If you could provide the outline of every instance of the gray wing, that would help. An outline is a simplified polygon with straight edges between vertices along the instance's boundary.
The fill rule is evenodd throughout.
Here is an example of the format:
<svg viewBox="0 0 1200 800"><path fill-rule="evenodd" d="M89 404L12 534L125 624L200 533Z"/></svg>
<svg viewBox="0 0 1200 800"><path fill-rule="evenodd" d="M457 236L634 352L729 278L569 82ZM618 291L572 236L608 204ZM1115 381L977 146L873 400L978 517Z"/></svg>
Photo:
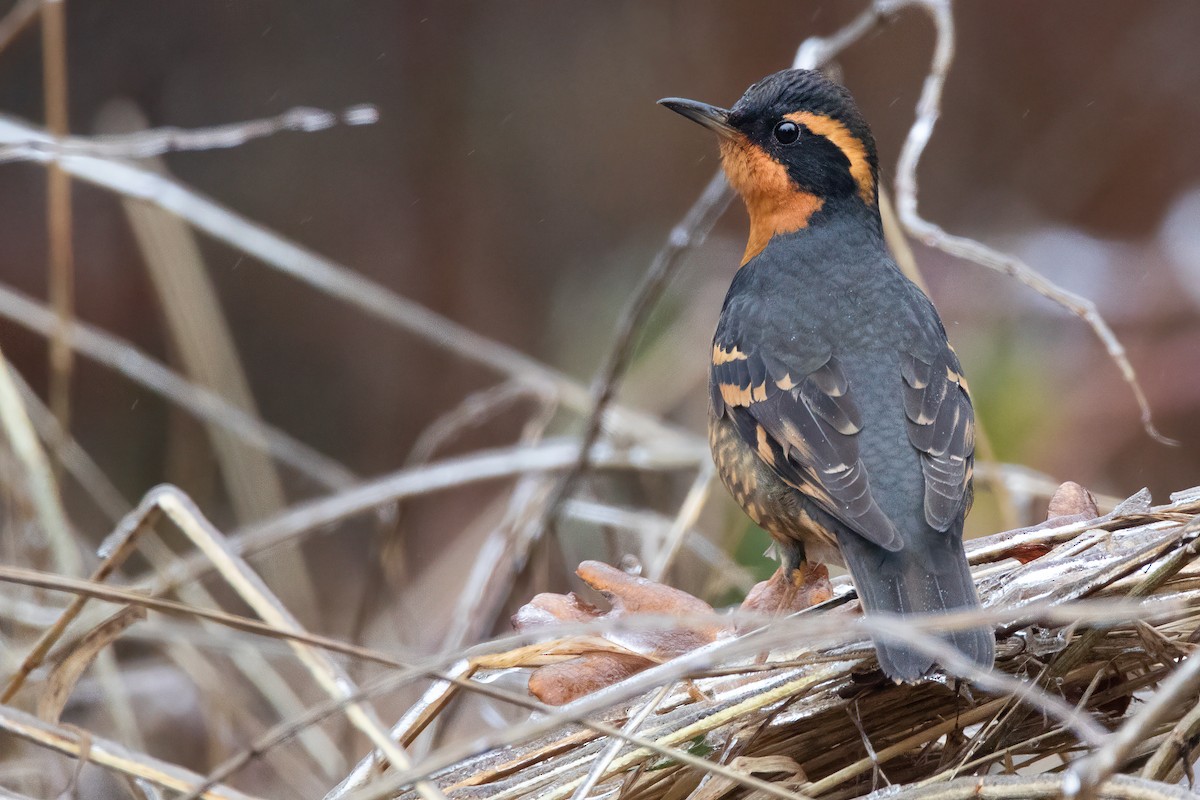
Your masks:
<svg viewBox="0 0 1200 800"><path fill-rule="evenodd" d="M888 550L899 550L903 544L894 526L872 496L868 473L859 456L862 417L844 373L833 354L817 347L805 351L793 341L784 339L783 346L772 342L771 325L755 318L754 308L748 308L724 315L713 344L711 384L713 409L733 422L740 436L780 478L863 538Z"/></svg>

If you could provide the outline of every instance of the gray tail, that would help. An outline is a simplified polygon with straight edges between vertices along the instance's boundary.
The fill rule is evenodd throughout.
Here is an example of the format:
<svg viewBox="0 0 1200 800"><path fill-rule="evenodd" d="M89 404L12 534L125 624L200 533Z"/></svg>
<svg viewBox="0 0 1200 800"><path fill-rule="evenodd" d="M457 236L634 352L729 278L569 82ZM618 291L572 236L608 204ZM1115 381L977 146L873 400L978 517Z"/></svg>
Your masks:
<svg viewBox="0 0 1200 800"><path fill-rule="evenodd" d="M899 552L889 552L852 533L838 538L860 598L867 612L882 612L906 615L938 613L980 607L959 535L955 531L937 532L929 530L919 543L909 544ZM875 646L881 668L890 679L903 682L915 682L931 670L936 660L934 656L896 639L887 641L875 640ZM989 627L946 631L938 636L972 662L983 668L990 668L994 662L994 633Z"/></svg>

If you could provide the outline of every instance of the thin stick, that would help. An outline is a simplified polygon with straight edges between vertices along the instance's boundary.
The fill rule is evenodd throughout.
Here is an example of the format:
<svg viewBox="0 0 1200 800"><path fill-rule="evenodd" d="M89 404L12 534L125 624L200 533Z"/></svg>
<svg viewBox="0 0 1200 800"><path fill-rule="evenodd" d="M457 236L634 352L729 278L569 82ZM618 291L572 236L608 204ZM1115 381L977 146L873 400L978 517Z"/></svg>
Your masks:
<svg viewBox="0 0 1200 800"><path fill-rule="evenodd" d="M709 498L716 473L714 463L710 460L703 463L670 528L661 542L647 577L651 580L662 581L682 545L687 533L691 530Z"/></svg>
<svg viewBox="0 0 1200 800"><path fill-rule="evenodd" d="M41 664L49 651L62 635L68 626L82 611L89 598L85 595L79 595L65 608L59 617L39 638L14 675L7 684L0 698L0 703L8 703L20 689L29 674ZM132 552L140 533L153 525L158 515L153 508L144 514L129 515L117 529L118 545L110 550L88 581L94 584L103 583Z"/></svg>
<svg viewBox="0 0 1200 800"><path fill-rule="evenodd" d="M1179 537L1178 545L1133 586L1125 596L1130 599L1147 597L1200 554L1200 542L1196 539L1200 530L1200 515L1193 518L1172 534ZM1104 632L1098 628L1093 628L1080 636L1056 658L1052 666L1052 676L1058 677L1080 665Z"/></svg>
<svg viewBox="0 0 1200 800"><path fill-rule="evenodd" d="M258 553L313 530L401 499L489 480L562 469L573 464L577 456L577 446L571 441L551 440L532 447L518 446L483 451L385 475L329 496L296 504L279 516L247 528L231 538L230 545L243 555ZM591 459L596 466L608 468L631 468L654 471L693 468L709 457L707 448L701 444L664 443L618 449L599 442ZM168 586L195 579L211 571L211 567L195 555L183 559L168 569L169 581L157 584L156 591L164 591Z"/></svg>
<svg viewBox="0 0 1200 800"><path fill-rule="evenodd" d="M599 438L607 409L615 396L633 353L640 332L664 289L682 262L682 255L690 248L700 246L732 199L732 192L721 172L711 178L701 195L670 234L667 241L658 252L618 324L616 335L605 362L593 384L591 406L580 442L578 458L574 466L560 479L546 507L545 522L552 524L563 501L572 494L577 483L590 467L589 456L592 446Z"/></svg>
<svg viewBox="0 0 1200 800"><path fill-rule="evenodd" d="M476 665L468 659L462 659L447 668L447 680L438 680L423 692L418 702L409 708L391 729L392 738L406 745L410 745L426 726L458 693L462 686L455 681L469 679L476 671ZM324 800L340 800L348 794L366 785L374 776L378 768L378 759L373 751L362 759L346 777L325 796ZM275 726L281 730L275 732L269 731L252 746L261 752L285 740L290 732L282 730L282 726ZM368 687L363 691L372 691L377 687ZM222 775L219 767L213 774Z"/></svg>
<svg viewBox="0 0 1200 800"><path fill-rule="evenodd" d="M1062 777L1055 775L993 775L980 777L960 778L948 783L913 787L890 787L867 796L863 800L964 800L1057 800L1062 797ZM1098 800L1194 800L1195 795L1180 788L1126 776L1115 776L1102 787Z"/></svg>
<svg viewBox="0 0 1200 800"><path fill-rule="evenodd" d="M514 585L526 566L545 529L540 523L546 500L553 488L552 477L546 474L521 476L511 492L502 519L480 548L457 600L450 627L440 644L441 651L452 651L479 640L494 628L498 618L510 601ZM536 445L541 440L557 409L555 398L542 396L540 407L523 426L519 444L527 447ZM428 741L436 741L443 716L431 720Z"/></svg>
<svg viewBox="0 0 1200 800"><path fill-rule="evenodd" d="M173 764L130 750L119 744L72 726L53 725L7 705L0 705L0 730L44 748L50 749L76 759L85 759L91 763L119 773L146 780L157 786L176 792L187 792L203 780L200 776ZM210 787L201 797L205 800L256 800L255 797L222 785Z"/></svg>
<svg viewBox="0 0 1200 800"><path fill-rule="evenodd" d="M1178 722L1147 762L1141 772L1141 777L1154 780L1166 780L1179 762L1187 760L1190 756L1189 744L1200 731L1200 703L1192 707Z"/></svg>
<svg viewBox="0 0 1200 800"><path fill-rule="evenodd" d="M814 783L806 788L810 794L816 796L843 784L847 781L874 768L878 764L882 764L896 757L906 754L917 746L937 739L953 731L982 721L1001 708L1008 702L1007 698L1000 698L987 703L951 719L947 720L915 733L878 752L874 758L870 757L861 759Z"/></svg>
<svg viewBox="0 0 1200 800"><path fill-rule="evenodd" d="M135 591L24 568L0 565L0 581L56 591L68 592L85 598L119 604L140 606L171 616L209 621L235 630L280 640L291 641L395 668L404 667L404 663L378 651L344 642L337 639L308 633L283 630L269 623L226 612L198 607L177 601L151 597Z"/></svg>
<svg viewBox="0 0 1200 800"><path fill-rule="evenodd" d="M47 165L47 205L49 268L49 297L57 319L50 341L49 404L60 427L64 432L69 431L70 391L74 354L68 342L68 329L74 314L74 260L72 240L72 204L71 179L56 162ZM41 14L43 83L43 92L47 127L52 136L63 137L68 134L68 117L67 60L64 0L44 0Z"/></svg>
<svg viewBox="0 0 1200 800"><path fill-rule="evenodd" d="M623 528L652 541L668 541L678 516L671 518L656 512L622 507L578 499L571 499L564 504L563 513L568 517L597 525ZM757 582L747 568L739 564L722 548L707 539L693 528L685 531L685 546L697 557L710 567L714 573L710 580L719 588L733 587L747 593Z"/></svg>
<svg viewBox="0 0 1200 800"><path fill-rule="evenodd" d="M25 160L41 160L41 156L81 155L111 159L150 159L176 152L206 151L238 147L252 141L285 132L315 132L329 129L339 124L352 125L372 124L378 121L378 110L372 105L359 105L337 112L308 107L295 107L275 116L202 128L190 129L168 126L128 133L117 133L91 137L67 136L65 132L57 133L48 125L52 138L35 135L26 140L10 141L0 148L0 163ZM63 0L43 0L47 3Z"/></svg>
<svg viewBox="0 0 1200 800"><path fill-rule="evenodd" d="M586 800L592 791L625 744L625 739L617 738L611 741L592 765L582 783L580 783L571 796L571 800ZM634 735L647 718L662 701L672 688L672 684L665 684L632 715L622 729L623 734Z"/></svg>
<svg viewBox="0 0 1200 800"><path fill-rule="evenodd" d="M450 628L441 643L441 650L452 650L474 642L491 631L511 594L514 583L528 562L530 553L540 539L543 528L538 522L551 488L546 474L524 476L518 480L511 493L502 519L480 549L464 583L464 588L457 601ZM543 397L541 407L525 425L519 445L526 447L536 446L542 439L557 407L552 398Z"/></svg>

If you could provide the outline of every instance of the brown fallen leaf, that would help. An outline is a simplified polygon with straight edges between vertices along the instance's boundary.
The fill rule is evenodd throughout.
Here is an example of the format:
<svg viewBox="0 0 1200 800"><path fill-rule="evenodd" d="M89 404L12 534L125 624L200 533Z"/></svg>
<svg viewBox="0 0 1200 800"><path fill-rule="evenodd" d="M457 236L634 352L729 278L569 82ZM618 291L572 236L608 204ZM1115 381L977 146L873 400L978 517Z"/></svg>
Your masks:
<svg viewBox="0 0 1200 800"><path fill-rule="evenodd" d="M1049 502L1047 520L1055 520L1062 517L1080 516L1083 520L1099 516L1099 510L1093 495L1083 486L1070 480L1061 484L1052 496Z"/></svg>
<svg viewBox="0 0 1200 800"><path fill-rule="evenodd" d="M626 678L659 662L692 650L714 640L728 629L720 625L646 629L613 629L600 635L605 647L588 650L588 638L594 641L597 637L579 637L573 640L585 651L577 657L539 666L530 677L529 691L545 703L560 705ZM605 612L574 595L538 594L513 616L513 625L517 631L527 631L556 624L584 622L594 620L617 620L648 614L683 617L715 614L710 605L686 592L643 578L631 575L600 561L584 561L576 572L585 583L604 597L611 608Z"/></svg>
<svg viewBox="0 0 1200 800"><path fill-rule="evenodd" d="M609 565L596 561L584 561L577 568L578 576L599 593L611 604L611 610L599 617L605 619L620 619L640 614L685 617L713 616L715 612L711 605L684 591L641 577L630 575ZM670 658L695 649L714 640L726 630L726 626L713 624L708 626L618 631L605 636L626 646L632 651L662 659Z"/></svg>
<svg viewBox="0 0 1200 800"><path fill-rule="evenodd" d="M633 653L596 652L588 654L571 660L541 667L533 671L529 681L529 692L543 702L552 705L561 705L623 680L653 665L654 661Z"/></svg>
<svg viewBox="0 0 1200 800"><path fill-rule="evenodd" d="M564 595L549 593L539 593L528 603L522 606L512 618L513 627L520 632L558 624L587 622L600 616L600 610L580 598L574 592Z"/></svg>
<svg viewBox="0 0 1200 800"><path fill-rule="evenodd" d="M1084 486L1067 480L1056 489L1049 502L1047 520L1036 525L1014 531L1013 533L1023 533L1095 519L1099 516L1098 507L1092 494ZM1013 547L1007 555L1026 565L1048 554L1055 547L1050 543L1027 543Z"/></svg>
<svg viewBox="0 0 1200 800"><path fill-rule="evenodd" d="M1048 554L1054 548L1051 544L1035 543L1028 543L1015 546L1007 553L1008 556L1015 559L1022 564L1028 564Z"/></svg>
<svg viewBox="0 0 1200 800"><path fill-rule="evenodd" d="M741 606L741 610L778 615L790 614L831 599L833 592L827 568L821 564L812 564L795 571L791 576L785 575L785 568L781 566L768 580L756 584L750 591Z"/></svg>
<svg viewBox="0 0 1200 800"><path fill-rule="evenodd" d="M533 647L533 655L523 654L521 664L536 667L529 681L530 692L547 704L560 705L619 681L660 662L691 651L733 632L728 625L714 624L628 629L617 626L597 636L581 637ZM684 591L630 574L599 561L585 561L576 570L581 579L606 599L610 610L603 611L573 594L539 594L517 611L512 620L515 629L524 632L558 624L624 619L640 615L685 617L712 616L715 612L709 604ZM782 568L769 580L755 586L741 608L775 614L791 613L832 597L827 570L819 564L791 577L784 577ZM563 652L578 652L577 657L562 659ZM552 647L560 656L548 657Z"/></svg>

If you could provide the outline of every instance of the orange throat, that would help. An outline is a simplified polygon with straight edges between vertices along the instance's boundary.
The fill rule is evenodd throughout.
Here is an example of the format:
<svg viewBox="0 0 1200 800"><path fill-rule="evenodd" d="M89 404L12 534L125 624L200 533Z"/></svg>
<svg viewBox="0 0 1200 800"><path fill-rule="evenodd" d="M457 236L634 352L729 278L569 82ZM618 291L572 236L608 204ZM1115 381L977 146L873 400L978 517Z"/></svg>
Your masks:
<svg viewBox="0 0 1200 800"><path fill-rule="evenodd" d="M750 233L741 266L760 254L774 236L796 231L808 226L810 219L823 205L823 200L815 195L798 189L789 176L785 167L760 149L741 138L721 140L722 166L731 185L743 197L750 219Z"/></svg>

